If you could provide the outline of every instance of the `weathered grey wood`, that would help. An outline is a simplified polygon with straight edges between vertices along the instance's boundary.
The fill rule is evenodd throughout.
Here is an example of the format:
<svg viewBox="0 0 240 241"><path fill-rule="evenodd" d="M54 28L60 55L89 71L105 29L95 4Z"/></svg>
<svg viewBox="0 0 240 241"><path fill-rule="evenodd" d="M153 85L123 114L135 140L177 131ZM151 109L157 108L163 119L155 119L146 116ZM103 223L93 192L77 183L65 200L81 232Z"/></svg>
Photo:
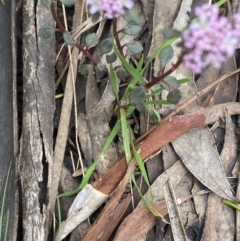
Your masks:
<svg viewBox="0 0 240 241"><path fill-rule="evenodd" d="M17 148L16 143L16 120L14 111L16 111L15 90L16 69L15 40L14 32L15 22L15 12L13 9L15 5L15 0L7 1L4 7L0 2L0 14L1 18L0 25L1 32L0 34L1 38L0 45L0 117L0 187L0 207L1 207L3 199L2 199L8 170L11 165L11 171L8 183L3 216L3 221L2 232L0 238L2 241L5 234L7 212L9 211L9 217L7 233L7 240L16 240L16 227L17 217L15 214L16 199L15 201L16 181L16 152Z"/></svg>
<svg viewBox="0 0 240 241"><path fill-rule="evenodd" d="M51 182L51 178L53 151L53 124L54 102L54 55L55 51L54 46L54 38L48 39L42 39L37 36L37 30L44 25L54 25L50 11L43 7L40 1L35 6L35 2L31 0L24 0L23 3L23 115L22 134L20 150L20 161L19 170L21 178L22 192L23 225L24 241L41 240L46 240L49 226L48 220L49 210L49 187Z"/></svg>

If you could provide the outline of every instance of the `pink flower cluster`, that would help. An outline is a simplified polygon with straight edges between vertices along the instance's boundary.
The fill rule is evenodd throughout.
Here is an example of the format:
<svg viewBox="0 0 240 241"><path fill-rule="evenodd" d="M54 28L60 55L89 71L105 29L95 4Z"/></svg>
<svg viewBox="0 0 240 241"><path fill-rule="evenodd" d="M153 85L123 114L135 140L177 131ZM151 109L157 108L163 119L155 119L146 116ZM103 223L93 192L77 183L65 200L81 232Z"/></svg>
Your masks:
<svg viewBox="0 0 240 241"><path fill-rule="evenodd" d="M134 5L133 0L86 0L87 4L91 5L90 6L89 12L92 14L97 13L95 12L100 12L104 13L107 18L110 19L117 18L124 14L125 10L124 8L126 8L131 9L133 6Z"/></svg>
<svg viewBox="0 0 240 241"><path fill-rule="evenodd" d="M234 55L235 49L240 39L240 14L234 14L231 20L224 16L219 16L219 8L212 5L205 4L195 8L195 14L197 18L197 21L193 21L186 30L182 33L183 44L186 49L186 53L183 57L183 61L185 65L196 73L201 73L201 71L211 63L214 67L219 68L221 67L221 64Z"/></svg>

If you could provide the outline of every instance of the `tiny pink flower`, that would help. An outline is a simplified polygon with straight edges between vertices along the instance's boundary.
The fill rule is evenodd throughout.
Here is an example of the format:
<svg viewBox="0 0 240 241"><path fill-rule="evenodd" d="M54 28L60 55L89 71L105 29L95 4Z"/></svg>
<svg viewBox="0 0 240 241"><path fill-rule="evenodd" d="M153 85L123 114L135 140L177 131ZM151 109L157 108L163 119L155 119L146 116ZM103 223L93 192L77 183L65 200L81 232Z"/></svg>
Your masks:
<svg viewBox="0 0 240 241"><path fill-rule="evenodd" d="M130 9L134 6L133 0L86 0L87 4L91 5L90 6L89 11L92 15L93 14L97 12L104 13L106 17L110 19L117 18L123 15L125 11L125 8Z"/></svg>
<svg viewBox="0 0 240 241"><path fill-rule="evenodd" d="M233 56L235 52L235 48L240 39L240 14L234 14L231 22L226 16L219 16L219 10L216 6L205 4L195 8L195 14L198 18L197 21L191 23L187 29L182 33L183 44L186 50L186 53L183 57L183 61L186 66L191 69L196 73L201 73L205 67L212 63L214 67L219 68L221 67L222 63Z"/></svg>

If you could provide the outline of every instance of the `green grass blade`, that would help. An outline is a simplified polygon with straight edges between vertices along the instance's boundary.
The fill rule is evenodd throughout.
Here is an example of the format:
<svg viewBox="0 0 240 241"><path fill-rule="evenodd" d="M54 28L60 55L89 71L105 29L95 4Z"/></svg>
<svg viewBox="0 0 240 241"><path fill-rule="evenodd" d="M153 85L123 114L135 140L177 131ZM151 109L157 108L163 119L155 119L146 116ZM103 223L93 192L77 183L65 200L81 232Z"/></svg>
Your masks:
<svg viewBox="0 0 240 241"><path fill-rule="evenodd" d="M226 0L221 0L217 2L213 5L215 5L219 7L228 1Z"/></svg>
<svg viewBox="0 0 240 241"><path fill-rule="evenodd" d="M3 225L3 219L4 209L6 196L7 188L9 180L10 172L12 163L10 163L7 174L6 181L4 187L4 192L2 198L2 202L0 214L0 241L2 238L2 233L3 229L2 231Z"/></svg>
<svg viewBox="0 0 240 241"><path fill-rule="evenodd" d="M159 56L159 55L162 50L163 49L168 46L170 45L178 39L178 37L174 37L176 38L166 39L168 40L164 41L164 43L157 48L157 49L148 60L145 65L143 69L140 72L140 74L143 74L149 64L158 56Z"/></svg>
<svg viewBox="0 0 240 241"><path fill-rule="evenodd" d="M144 56L142 55L137 65L137 68L136 68L138 72L140 72L142 68L144 61Z"/></svg>
<svg viewBox="0 0 240 241"><path fill-rule="evenodd" d="M126 117L130 116L135 109L135 107L133 106L129 106L125 109Z"/></svg>
<svg viewBox="0 0 240 241"><path fill-rule="evenodd" d="M223 203L226 205L227 205L237 210L238 211L240 211L240 207L238 203L237 203L232 200L223 199L222 202Z"/></svg>
<svg viewBox="0 0 240 241"><path fill-rule="evenodd" d="M163 216L148 202L147 201L142 194L136 183L136 181L134 176L132 173L132 180L142 200L144 204L149 210L153 215L157 217L157 216L162 218L163 220Z"/></svg>
<svg viewBox="0 0 240 241"><path fill-rule="evenodd" d="M148 98L149 98L155 95L160 93L164 90L166 89L164 87L160 87L160 88L155 89L157 90L151 91L152 92L145 97ZM179 84L183 84L191 81L191 78L182 78L184 79L180 79L178 80Z"/></svg>
<svg viewBox="0 0 240 241"><path fill-rule="evenodd" d="M191 81L193 79L189 78L182 78L184 79L180 79L178 80L179 84L183 84Z"/></svg>
<svg viewBox="0 0 240 241"><path fill-rule="evenodd" d="M119 103L119 90L117 81L115 73L113 67L112 62L110 65L110 78L112 85L114 93L118 103Z"/></svg>
<svg viewBox="0 0 240 241"><path fill-rule="evenodd" d="M123 138L123 143L124 149L126 160L128 164L130 163L132 158L131 158L130 141L130 131L128 127L127 119L126 118L126 114L124 108L120 108L121 127L122 134Z"/></svg>
<svg viewBox="0 0 240 241"><path fill-rule="evenodd" d="M107 149L110 145L117 134L119 132L121 124L120 120L118 120L115 125L108 138L104 146L99 155L99 156L88 169L81 183L78 188L78 189L71 191L65 192L61 194L60 194L56 197L64 197L73 195L78 192L87 184L89 179L94 171L100 157Z"/></svg>
<svg viewBox="0 0 240 241"><path fill-rule="evenodd" d="M135 78L133 78L130 82L124 94L124 98L128 98L128 97L131 87L135 86L137 82ZM142 68L144 61L144 56L142 55L138 63L136 68L137 72L140 72ZM145 85L145 80L144 83Z"/></svg>
<svg viewBox="0 0 240 241"><path fill-rule="evenodd" d="M133 81L135 84L139 82L143 85L144 83L145 85L145 81L142 75L143 74L141 74L130 64L129 64L121 54L117 48L116 45L114 47L115 51L123 66L128 72L129 72L130 76L131 74L134 80Z"/></svg>
<svg viewBox="0 0 240 241"><path fill-rule="evenodd" d="M163 120L162 119L159 113L155 108L150 105L149 104L148 108L153 111L156 116L158 120L158 124L159 123Z"/></svg>
<svg viewBox="0 0 240 241"><path fill-rule="evenodd" d="M5 230L4 241L7 241L8 232L9 220L9 208L7 211L6 222L6 226Z"/></svg>
<svg viewBox="0 0 240 241"><path fill-rule="evenodd" d="M155 105L153 104L162 105L170 105L171 103L166 100L162 100L160 99L158 100L146 101L145 104L148 105Z"/></svg>
<svg viewBox="0 0 240 241"><path fill-rule="evenodd" d="M147 172L145 168L145 166L140 154L139 153L137 149L136 151L133 141L133 133L131 129L130 134L131 146L133 153L135 159L138 165L142 175L150 191L152 198L153 200L154 198L153 194L151 190L151 186L149 181ZM128 126L130 129L129 123Z"/></svg>
<svg viewBox="0 0 240 241"><path fill-rule="evenodd" d="M151 91L151 93L146 96L147 99L154 96L155 95L161 93L165 88L164 87L160 87L160 88L155 89L157 90Z"/></svg>

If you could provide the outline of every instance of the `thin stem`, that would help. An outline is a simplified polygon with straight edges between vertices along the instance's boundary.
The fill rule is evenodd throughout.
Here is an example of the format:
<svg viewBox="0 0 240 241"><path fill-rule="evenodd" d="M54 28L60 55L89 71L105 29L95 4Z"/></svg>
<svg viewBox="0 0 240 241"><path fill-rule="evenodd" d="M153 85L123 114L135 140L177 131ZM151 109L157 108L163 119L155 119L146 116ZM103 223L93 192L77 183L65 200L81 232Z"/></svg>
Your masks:
<svg viewBox="0 0 240 241"><path fill-rule="evenodd" d="M169 75L178 68L181 63L182 63L183 57L185 53L183 51L179 57L176 63L171 65L173 66L167 71L163 74L154 78L151 82L147 83L145 86L146 89L149 89L154 85L162 81L166 77Z"/></svg>
<svg viewBox="0 0 240 241"><path fill-rule="evenodd" d="M52 15L57 25L61 32L62 33L64 33L66 31L64 27L58 17L55 9L55 5L54 2L51 2L51 9Z"/></svg>
<svg viewBox="0 0 240 241"><path fill-rule="evenodd" d="M84 49L82 45L78 43L77 42L75 46L86 56L84 57L86 57L95 65L99 64L98 63L96 59L87 51L89 50Z"/></svg>
<svg viewBox="0 0 240 241"><path fill-rule="evenodd" d="M52 0L51 5L51 9L52 15L58 27L62 33L66 32L66 30L62 24L58 17L55 9L54 3ZM78 43L76 43L76 47L89 59L90 59L93 64L96 65L98 64L96 63L98 63L88 51L89 50L84 49L82 45Z"/></svg>
<svg viewBox="0 0 240 241"><path fill-rule="evenodd" d="M120 42L118 33L117 28L117 19L115 19L117 18L113 19L113 36L116 42L117 47L120 52L122 56L124 56L123 53L123 47L122 47Z"/></svg>

